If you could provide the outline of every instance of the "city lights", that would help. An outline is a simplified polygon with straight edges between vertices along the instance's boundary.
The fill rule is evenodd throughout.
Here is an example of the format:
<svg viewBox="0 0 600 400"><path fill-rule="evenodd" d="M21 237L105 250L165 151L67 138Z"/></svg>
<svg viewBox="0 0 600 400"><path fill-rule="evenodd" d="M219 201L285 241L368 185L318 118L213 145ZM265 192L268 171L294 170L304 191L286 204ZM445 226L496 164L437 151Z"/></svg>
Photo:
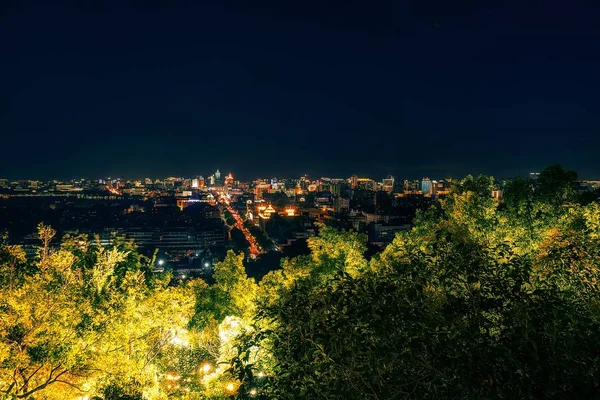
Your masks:
<svg viewBox="0 0 600 400"><path fill-rule="evenodd" d="M600 0L468 1L104 1L0 0L0 35L4 38L0 69L0 400L263 400L600 399L600 51Z"/></svg>

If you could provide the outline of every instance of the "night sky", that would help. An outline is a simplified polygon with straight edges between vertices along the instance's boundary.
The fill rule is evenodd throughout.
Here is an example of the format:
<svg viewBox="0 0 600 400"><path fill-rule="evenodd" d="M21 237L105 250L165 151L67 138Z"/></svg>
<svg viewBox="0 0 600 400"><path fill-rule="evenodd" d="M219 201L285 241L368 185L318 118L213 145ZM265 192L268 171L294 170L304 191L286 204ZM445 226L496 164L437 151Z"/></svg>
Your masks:
<svg viewBox="0 0 600 400"><path fill-rule="evenodd" d="M345 177L356 173L378 178L390 173L400 178L459 176L468 173L490 173L502 176L524 174L556 162L578 171L583 178L600 178L600 2L556 1L373 1L177 1L80 1L76 2L4 0L0 2L0 126L1 139L0 178L31 179L118 176L135 178L206 174L217 169L243 179L297 175Z"/></svg>

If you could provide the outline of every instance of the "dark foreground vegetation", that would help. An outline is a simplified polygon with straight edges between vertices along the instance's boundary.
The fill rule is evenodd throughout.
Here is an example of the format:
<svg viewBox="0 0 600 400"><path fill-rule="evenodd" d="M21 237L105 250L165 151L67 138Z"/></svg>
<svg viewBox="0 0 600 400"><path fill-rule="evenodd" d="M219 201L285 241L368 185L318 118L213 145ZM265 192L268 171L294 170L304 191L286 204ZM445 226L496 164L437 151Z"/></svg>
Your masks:
<svg viewBox="0 0 600 400"><path fill-rule="evenodd" d="M282 268L269 273L258 283L247 277L242 256L231 252L216 267L212 286L198 280L174 285L169 276L151 273L152 260L139 256L129 243L117 243L107 249L79 237L67 237L58 252L47 246L53 233L49 227L40 226L41 246L36 260L28 260L20 248L6 244L1 247L0 334L0 390L4 398L66 399L70 398L127 399L205 398L318 399L461 399L596 398L600 390L600 207L593 196L584 201L575 191L574 174L552 166L543 172L537 184L517 179L506 185L504 205L490 197L493 183L490 177L465 178L441 204L417 216L414 230L399 235L381 254L365 261L365 236L321 226L319 236L309 239L310 255L282 261Z"/></svg>

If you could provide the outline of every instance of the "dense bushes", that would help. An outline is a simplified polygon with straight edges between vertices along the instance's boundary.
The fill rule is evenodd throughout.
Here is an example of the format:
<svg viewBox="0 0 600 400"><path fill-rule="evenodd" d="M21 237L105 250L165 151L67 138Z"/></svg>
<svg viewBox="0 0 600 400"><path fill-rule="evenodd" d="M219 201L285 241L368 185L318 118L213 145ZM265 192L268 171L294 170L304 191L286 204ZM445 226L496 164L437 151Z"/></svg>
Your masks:
<svg viewBox="0 0 600 400"><path fill-rule="evenodd" d="M266 398L337 398L341 399L442 398L590 398L599 393L600 361L600 273L600 209L598 205L559 207L546 201L525 196L512 207L501 208L489 197L492 181L484 177L477 179L467 178L440 207L420 216L413 231L399 235L385 251L369 263L356 259L357 242L326 240L312 246L313 260L300 260L266 278L261 285L277 292L257 313L257 331L244 338L254 345L252 337L257 335L269 355L257 361L262 368L270 367L271 377L262 387ZM524 201L531 201L535 219L523 218L521 214ZM322 227L325 237L333 233ZM542 193L553 202L557 197Z"/></svg>

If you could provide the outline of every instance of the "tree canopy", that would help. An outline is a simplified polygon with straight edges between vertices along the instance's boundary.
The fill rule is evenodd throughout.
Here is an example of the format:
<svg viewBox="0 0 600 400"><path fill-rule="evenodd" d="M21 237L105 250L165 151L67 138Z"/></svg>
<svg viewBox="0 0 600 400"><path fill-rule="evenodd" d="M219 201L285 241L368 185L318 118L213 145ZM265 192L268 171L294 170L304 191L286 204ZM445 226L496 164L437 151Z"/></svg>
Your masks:
<svg viewBox="0 0 600 400"><path fill-rule="evenodd" d="M5 398L59 399L96 396L100 399L226 399L369 399L594 398L600 391L600 205L593 201L579 206L573 184L574 174L552 166L537 182L515 179L506 184L504 205L490 196L495 183L491 177L465 177L439 205L417 214L412 231L399 233L391 244L367 262L365 235L320 225L318 236L307 239L311 254L283 260L281 266L257 282L247 277L243 255L231 251L215 267L212 285L198 279L171 283L172 276L151 272L152 261L138 255L131 243L118 243L105 247L84 237L66 237L58 250L49 245L54 233L50 227L39 226L40 247L36 260L28 260L20 246L0 245L0 390Z"/></svg>

